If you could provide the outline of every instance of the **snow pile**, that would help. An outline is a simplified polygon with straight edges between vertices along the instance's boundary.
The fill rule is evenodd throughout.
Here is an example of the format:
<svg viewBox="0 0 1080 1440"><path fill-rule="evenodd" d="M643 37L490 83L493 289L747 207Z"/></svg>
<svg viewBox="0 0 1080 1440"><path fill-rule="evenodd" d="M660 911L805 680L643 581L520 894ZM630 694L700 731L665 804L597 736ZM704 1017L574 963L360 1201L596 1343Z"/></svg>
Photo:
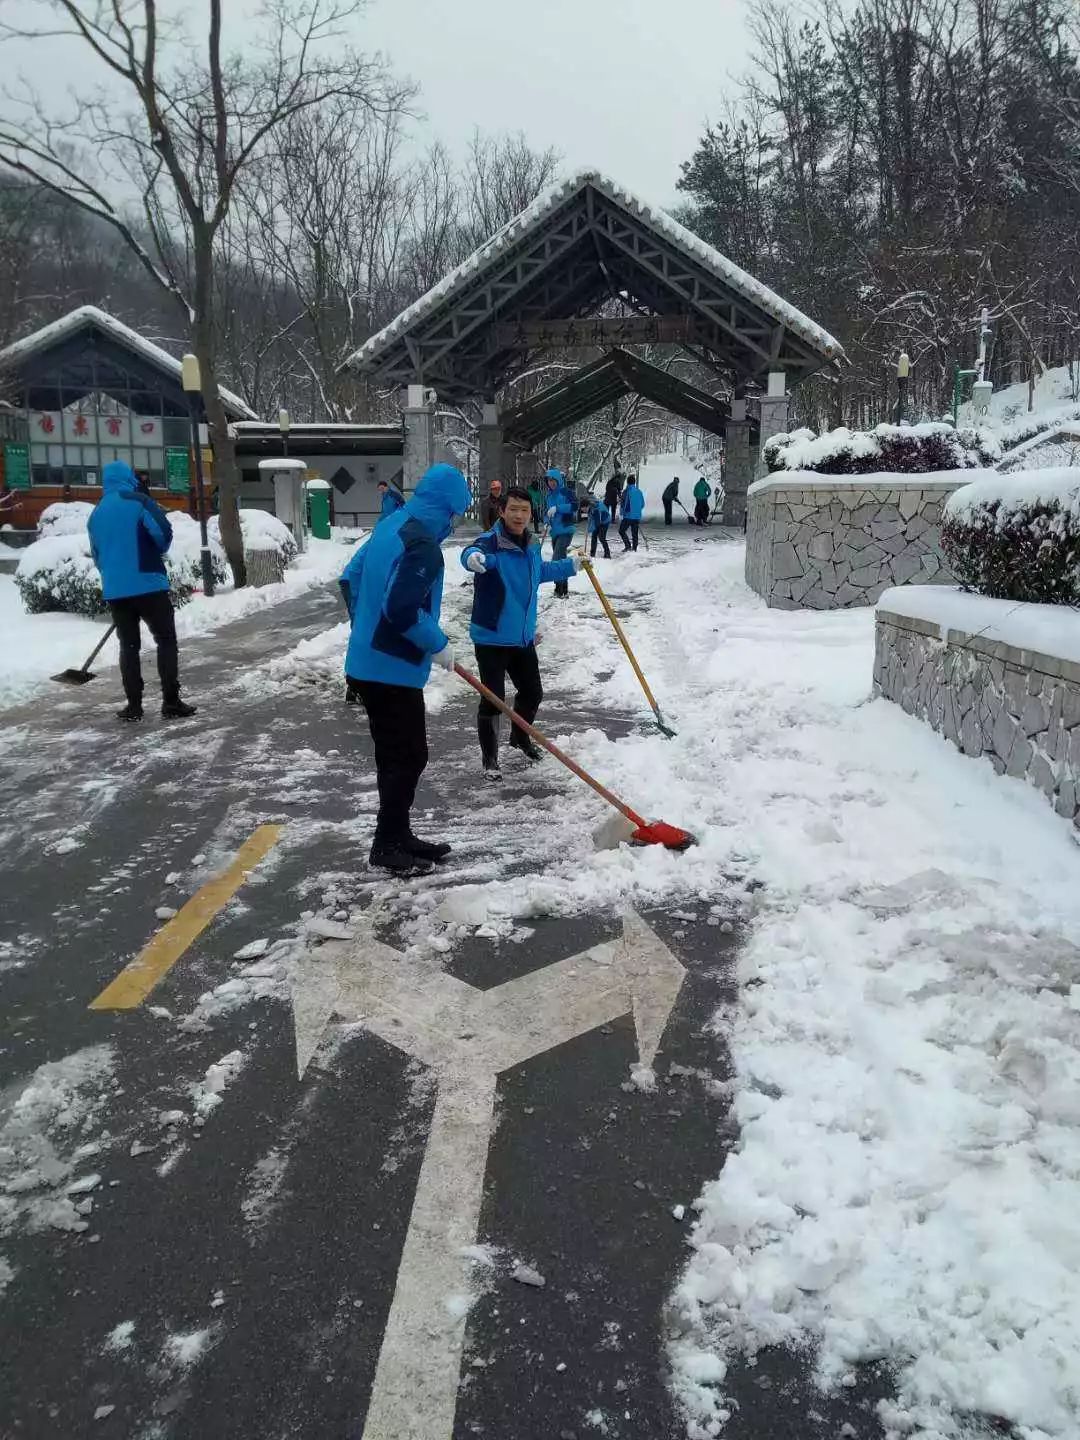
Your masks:
<svg viewBox="0 0 1080 1440"><path fill-rule="evenodd" d="M289 528L279 518L267 511L251 508L242 508L239 512L244 547L245 551L270 551L278 553L288 565L298 554L298 547ZM208 530L214 542L220 545L220 518L214 515L208 523Z"/></svg>
<svg viewBox="0 0 1080 1440"><path fill-rule="evenodd" d="M15 573L15 585L26 611L31 614L58 611L90 617L98 615L105 609L99 573L92 557L88 535L84 529L80 532L65 531L39 539L24 549Z"/></svg>
<svg viewBox="0 0 1080 1440"><path fill-rule="evenodd" d="M769 470L806 470L826 474L858 474L876 472L920 473L987 466L1001 459L1001 444L989 430L955 430L945 423L927 423L913 426L878 425L873 431L852 431L843 426L817 437L805 429L790 434L773 436L765 444L765 459Z"/></svg>
<svg viewBox="0 0 1080 1440"><path fill-rule="evenodd" d="M95 507L90 502L76 501L74 502L56 502L48 506L42 511L38 521L38 529L42 538L86 533L89 518Z"/></svg>
<svg viewBox="0 0 1080 1440"><path fill-rule="evenodd" d="M202 590L201 528L198 522L185 511L172 510L167 512L173 535L172 543L166 557L166 564L175 600L180 591L186 590L189 599L194 592ZM215 583L220 586L229 580L229 571L225 554L213 534L208 534L209 546Z"/></svg>
<svg viewBox="0 0 1080 1440"><path fill-rule="evenodd" d="M224 1092L236 1078L244 1066L245 1058L241 1051L234 1050L209 1066L203 1079L192 1086L192 1094L196 1126L202 1126L208 1117L222 1102Z"/></svg>
<svg viewBox="0 0 1080 1440"><path fill-rule="evenodd" d="M1080 473L1073 469L1055 470L1047 469L985 478L956 490L946 503L942 527L942 545L955 576L966 587L993 598L1053 604L1080 605Z"/></svg>
<svg viewBox="0 0 1080 1440"><path fill-rule="evenodd" d="M76 1177L78 1166L98 1153L101 1146L87 1139L94 1129L112 1082L113 1054L111 1046L101 1045L80 1050L58 1061L41 1065L25 1086L0 1106L0 1234L10 1233L19 1225L31 1230L55 1229L78 1232L87 1231L94 1202L89 1193L101 1179L92 1173Z"/></svg>

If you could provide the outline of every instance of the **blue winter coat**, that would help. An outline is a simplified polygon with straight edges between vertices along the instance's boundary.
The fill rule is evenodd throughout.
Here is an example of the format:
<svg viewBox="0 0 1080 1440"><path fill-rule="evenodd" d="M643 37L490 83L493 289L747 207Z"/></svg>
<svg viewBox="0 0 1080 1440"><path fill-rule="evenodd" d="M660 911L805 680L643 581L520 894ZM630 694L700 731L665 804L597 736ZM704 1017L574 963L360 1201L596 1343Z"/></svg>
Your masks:
<svg viewBox="0 0 1080 1440"><path fill-rule="evenodd" d="M622 514L624 519L637 521L642 518L645 506L645 497L639 485L635 484L626 486L621 499Z"/></svg>
<svg viewBox="0 0 1080 1440"><path fill-rule="evenodd" d="M464 514L471 504L471 494L462 472L448 464L436 464L425 473L408 503L379 524L370 538L351 560L339 580L353 624L345 664L345 674L353 679L422 688L429 677L432 655L445 647L448 639L438 625L444 570L441 542L452 532L454 515Z"/></svg>
<svg viewBox="0 0 1080 1440"><path fill-rule="evenodd" d="M461 562L466 568L469 555L480 552L487 556L487 571L475 576L472 616L470 634L474 644L524 648L535 640L539 585L569 579L576 572L573 560L543 561L539 545L530 538L525 550L506 532L501 521L462 551Z"/></svg>
<svg viewBox="0 0 1080 1440"><path fill-rule="evenodd" d="M165 511L139 488L134 472L126 462L112 461L105 466L103 472L103 495L91 515L88 526L92 555L101 576L104 599L110 601L168 590L169 584L164 558L172 542L173 533Z"/></svg>
<svg viewBox="0 0 1080 1440"><path fill-rule="evenodd" d="M601 528L611 524L611 512L604 500L598 499L594 503L589 517L587 533L591 535L597 532Z"/></svg>
<svg viewBox="0 0 1080 1440"><path fill-rule="evenodd" d="M562 471L553 468L546 472L546 479L558 481L556 490L545 489L544 498L544 515L549 527L549 532L552 537L571 534L575 531L577 506L576 501L565 486L565 476Z"/></svg>
<svg viewBox="0 0 1080 1440"><path fill-rule="evenodd" d="M380 520L392 515L405 505L405 500L401 493L391 486L383 497L380 509Z"/></svg>

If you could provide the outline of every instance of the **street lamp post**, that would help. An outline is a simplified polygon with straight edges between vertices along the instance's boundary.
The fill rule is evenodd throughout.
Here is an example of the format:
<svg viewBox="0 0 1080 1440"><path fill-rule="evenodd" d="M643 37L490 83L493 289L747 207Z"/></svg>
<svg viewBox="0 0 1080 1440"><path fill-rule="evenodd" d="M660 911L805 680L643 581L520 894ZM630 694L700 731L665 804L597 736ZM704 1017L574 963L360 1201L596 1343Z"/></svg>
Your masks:
<svg viewBox="0 0 1080 1440"><path fill-rule="evenodd" d="M191 439L195 468L198 514L201 538L201 568L204 594L208 597L214 596L215 588L212 560L208 536L204 479L199 429L199 416L201 396L201 378L198 358L192 354L185 354L182 359L182 387L188 399Z"/></svg>
<svg viewBox="0 0 1080 1440"><path fill-rule="evenodd" d="M291 427L291 419L288 410L282 407L279 411L278 423L282 439L282 452L284 457L288 457L289 432Z"/></svg>
<svg viewBox="0 0 1080 1440"><path fill-rule="evenodd" d="M901 426L905 420L907 392L910 372L910 359L906 351L901 351L897 363L897 392L896 423Z"/></svg>

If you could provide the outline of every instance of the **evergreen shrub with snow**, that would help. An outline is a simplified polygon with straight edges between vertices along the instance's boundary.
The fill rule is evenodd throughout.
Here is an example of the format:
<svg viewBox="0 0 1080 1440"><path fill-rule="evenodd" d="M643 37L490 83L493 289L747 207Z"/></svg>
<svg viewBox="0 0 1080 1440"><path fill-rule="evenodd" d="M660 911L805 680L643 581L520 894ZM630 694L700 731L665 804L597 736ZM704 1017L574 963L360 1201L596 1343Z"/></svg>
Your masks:
<svg viewBox="0 0 1080 1440"><path fill-rule="evenodd" d="M996 437L987 430L955 430L945 423L927 423L910 426L880 425L872 431L852 431L842 427L817 437L808 429L771 437L764 446L764 459L769 471L802 470L823 474L843 475L885 472L912 474L991 466L1001 458L1001 447Z"/></svg>
<svg viewBox="0 0 1080 1440"><path fill-rule="evenodd" d="M942 546L955 576L965 588L993 598L1080 606L1080 480L1075 469L1018 472L960 487L946 502L942 526Z"/></svg>
<svg viewBox="0 0 1080 1440"><path fill-rule="evenodd" d="M41 513L38 520L38 532L43 537L51 537L84 533L94 506L90 502L74 501L72 502L56 502L46 507Z"/></svg>
<svg viewBox="0 0 1080 1440"><path fill-rule="evenodd" d="M277 551L285 565L289 565L298 553L298 546L288 526L270 512L252 508L241 508L239 514L245 551ZM208 524L212 541L220 543L220 520L215 515Z"/></svg>

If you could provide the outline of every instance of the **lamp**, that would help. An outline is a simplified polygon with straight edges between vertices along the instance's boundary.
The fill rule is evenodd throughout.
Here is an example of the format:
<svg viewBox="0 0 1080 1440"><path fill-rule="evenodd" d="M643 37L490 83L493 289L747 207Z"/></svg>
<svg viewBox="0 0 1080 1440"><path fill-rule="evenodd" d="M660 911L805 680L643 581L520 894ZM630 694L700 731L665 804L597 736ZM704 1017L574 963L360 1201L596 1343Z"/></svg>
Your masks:
<svg viewBox="0 0 1080 1440"><path fill-rule="evenodd" d="M201 545L200 558L204 594L208 597L213 596L215 590L213 568L208 536L204 479L199 431L199 410L202 398L201 373L197 356L189 353L183 356L181 362L181 383L188 400L191 440L195 468L198 516L200 525Z"/></svg>
<svg viewBox="0 0 1080 1440"><path fill-rule="evenodd" d="M906 398L911 365L909 354L905 351L901 351L898 357L896 369L897 383L897 396L896 421L898 425L903 424L905 418Z"/></svg>
<svg viewBox="0 0 1080 1440"><path fill-rule="evenodd" d="M291 419L288 410L283 407L279 410L278 423L282 439L282 448L284 457L288 457L288 439L291 426Z"/></svg>

